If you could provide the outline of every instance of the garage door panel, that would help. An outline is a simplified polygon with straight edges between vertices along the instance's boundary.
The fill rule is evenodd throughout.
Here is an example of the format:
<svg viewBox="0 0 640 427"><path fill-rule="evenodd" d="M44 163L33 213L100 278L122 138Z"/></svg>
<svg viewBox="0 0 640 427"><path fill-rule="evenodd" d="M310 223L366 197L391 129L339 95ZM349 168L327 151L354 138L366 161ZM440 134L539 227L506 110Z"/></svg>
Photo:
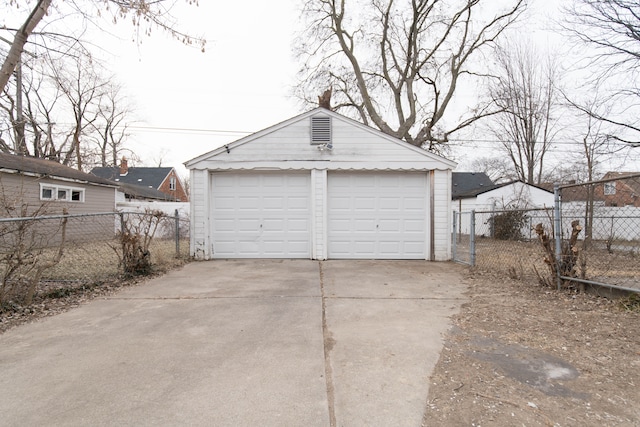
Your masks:
<svg viewBox="0 0 640 427"><path fill-rule="evenodd" d="M257 219L239 219L234 222L231 229L226 228L222 229L225 231L229 231L234 232L234 227L240 232L253 232L260 228L260 221Z"/></svg>
<svg viewBox="0 0 640 427"><path fill-rule="evenodd" d="M375 221L371 220L363 219L354 219L351 225L350 229L356 232L370 232L374 231L376 226Z"/></svg>
<svg viewBox="0 0 640 427"><path fill-rule="evenodd" d="M418 219L414 220L408 219L410 220L404 220L402 226L403 230L407 233L418 233L419 236L424 236L425 231L425 226L424 221Z"/></svg>
<svg viewBox="0 0 640 427"><path fill-rule="evenodd" d="M348 172L329 172L328 177L328 246L329 258L409 259L425 259L427 253L426 234L428 193L426 174L422 173Z"/></svg>
<svg viewBox="0 0 640 427"><path fill-rule="evenodd" d="M353 200L354 202L352 208L357 211L367 212L368 211L374 211L376 207L376 202L375 197L371 196L363 196L365 197L358 196L354 196Z"/></svg>
<svg viewBox="0 0 640 427"><path fill-rule="evenodd" d="M247 174L245 175L235 175L234 179L236 179L235 183L230 185L230 187L235 188L237 187L242 189L251 188L255 188L260 187L262 177L255 175Z"/></svg>
<svg viewBox="0 0 640 427"><path fill-rule="evenodd" d="M407 212L412 211L420 214L421 216L424 212L425 206L425 200L426 199L422 198L407 197L403 199L403 210Z"/></svg>
<svg viewBox="0 0 640 427"><path fill-rule="evenodd" d="M212 180L212 241L214 258L258 258L262 257L283 258L306 258L310 256L310 173L300 173L263 172L265 173L226 173L214 174Z"/></svg>
<svg viewBox="0 0 640 427"><path fill-rule="evenodd" d="M309 201L308 196L300 196L299 197L293 196L288 197L287 202L288 203L287 208L292 211L302 211L306 215L309 211Z"/></svg>
<svg viewBox="0 0 640 427"><path fill-rule="evenodd" d="M291 232L308 233L309 229L309 221L306 219L291 219L287 222L288 226L287 231Z"/></svg>
<svg viewBox="0 0 640 427"><path fill-rule="evenodd" d="M280 196L273 197L266 196L262 198L262 204L261 208L265 210L272 210L283 211L285 203L284 198Z"/></svg>
<svg viewBox="0 0 640 427"><path fill-rule="evenodd" d="M260 198L258 197L238 196L234 202L237 210L242 211L249 211L258 212L260 203Z"/></svg>
<svg viewBox="0 0 640 427"><path fill-rule="evenodd" d="M328 227L336 233L342 232L347 233L351 230L351 223L350 219L336 219L334 218L329 221Z"/></svg>
<svg viewBox="0 0 640 427"><path fill-rule="evenodd" d="M401 210L402 204L402 198L398 197L378 197L378 209L388 211L393 211L397 212Z"/></svg>
<svg viewBox="0 0 640 427"><path fill-rule="evenodd" d="M265 233L270 232L281 233L281 231L285 229L287 223L282 218L278 218L268 219L266 218L258 222L257 228L262 228L261 232Z"/></svg>
<svg viewBox="0 0 640 427"><path fill-rule="evenodd" d="M401 246L399 242L395 241L380 241L379 244L379 249L382 254L396 254L400 252L401 252Z"/></svg>

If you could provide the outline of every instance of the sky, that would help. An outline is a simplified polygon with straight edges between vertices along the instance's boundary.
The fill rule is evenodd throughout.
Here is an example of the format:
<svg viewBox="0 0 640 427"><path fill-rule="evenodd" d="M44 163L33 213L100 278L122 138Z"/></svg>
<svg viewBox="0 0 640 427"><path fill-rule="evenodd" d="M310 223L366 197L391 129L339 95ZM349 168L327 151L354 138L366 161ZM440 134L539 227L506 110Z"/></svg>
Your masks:
<svg viewBox="0 0 640 427"><path fill-rule="evenodd" d="M200 0L198 6L187 6L186 1L178 0L173 14L177 20L177 27L191 34L205 37L207 41L205 52L196 47L186 46L157 29L150 37L142 35L137 42L132 41L132 26L126 22L115 25L102 25L100 30L92 30L86 35L98 48L95 52L114 74L114 79L122 85L134 111L135 122L130 126L127 147L134 151L140 159L138 166L174 166L183 177L187 175L184 162L244 136L281 122L307 110L291 95L298 64L292 53L295 32L299 27L299 8L302 0L238 0L234 1ZM532 0L528 17L522 27L528 34L553 48L558 45L557 36L547 30L558 0ZM482 142L461 144L449 156L460 164L458 170L467 170L471 156L492 154ZM624 169L640 168L639 149L634 159L627 160ZM567 156L567 146L561 144L552 155L559 159ZM610 168L621 168L612 164Z"/></svg>
<svg viewBox="0 0 640 427"><path fill-rule="evenodd" d="M196 35L205 34L207 42L204 54L197 48L185 46L158 31L150 37L143 37L140 45L129 40L109 40L115 44L105 46L105 58L132 101L139 122L131 127L130 147L138 154L147 166L172 166L182 169L182 163L227 143L285 120L303 112L303 108L291 95L297 67L292 52L294 25L298 18L296 0L244 1L224 2L207 0L201 1L199 7L184 7L173 13L180 19L179 26ZM119 34L131 34L129 25L119 25Z"/></svg>

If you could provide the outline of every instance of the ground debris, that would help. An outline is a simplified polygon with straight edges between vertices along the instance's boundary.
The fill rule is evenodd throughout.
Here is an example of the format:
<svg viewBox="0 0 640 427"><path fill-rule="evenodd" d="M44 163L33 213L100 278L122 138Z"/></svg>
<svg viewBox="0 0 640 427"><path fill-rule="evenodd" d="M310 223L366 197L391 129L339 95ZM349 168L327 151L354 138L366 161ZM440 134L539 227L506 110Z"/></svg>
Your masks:
<svg viewBox="0 0 640 427"><path fill-rule="evenodd" d="M640 426L640 395L636 392L640 380L640 342L637 338L640 316L638 311L625 309L621 302L568 290L556 291L531 283L516 281L490 273L475 271L468 275L468 300L454 320L454 326L448 335L444 350L430 380L430 391L423 422L423 426L484 425L570 426Z"/></svg>

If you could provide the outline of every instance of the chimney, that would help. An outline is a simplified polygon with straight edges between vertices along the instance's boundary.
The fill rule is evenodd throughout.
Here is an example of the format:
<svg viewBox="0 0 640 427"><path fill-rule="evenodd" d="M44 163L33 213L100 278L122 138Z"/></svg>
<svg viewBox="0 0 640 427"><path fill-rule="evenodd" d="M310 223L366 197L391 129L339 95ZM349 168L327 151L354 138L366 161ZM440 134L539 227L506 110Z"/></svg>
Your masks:
<svg viewBox="0 0 640 427"><path fill-rule="evenodd" d="M320 107L330 110L332 109L331 106L331 98L332 88L328 88L322 95L318 97L318 102Z"/></svg>
<svg viewBox="0 0 640 427"><path fill-rule="evenodd" d="M123 156L121 161L120 168L120 176L122 176L127 175L128 171L128 166L127 159L124 157Z"/></svg>

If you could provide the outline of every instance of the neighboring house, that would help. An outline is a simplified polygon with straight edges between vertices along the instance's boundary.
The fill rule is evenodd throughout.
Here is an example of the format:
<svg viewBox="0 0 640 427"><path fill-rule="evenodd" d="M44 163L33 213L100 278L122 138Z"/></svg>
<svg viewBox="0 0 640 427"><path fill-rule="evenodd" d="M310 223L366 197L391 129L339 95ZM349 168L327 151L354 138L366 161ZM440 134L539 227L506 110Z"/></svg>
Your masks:
<svg viewBox="0 0 640 427"><path fill-rule="evenodd" d="M37 158L0 153L0 196L2 200L2 217L10 216L15 217L19 215L16 210L23 206L29 206L28 211L32 212L45 204L45 210L47 214L60 214L65 207L70 214L75 214L105 212L113 212L115 208L115 197L117 185L113 182L60 164L56 162ZM11 215L7 214L7 209L14 209Z"/></svg>
<svg viewBox="0 0 640 427"><path fill-rule="evenodd" d="M163 200L155 193L147 192L130 186L136 186L158 191L166 195L165 200L184 202L189 201L183 184L174 168L170 167L128 167L127 159L123 158L119 167L97 167L91 170L91 174L123 184L124 193L127 199L152 199Z"/></svg>
<svg viewBox="0 0 640 427"><path fill-rule="evenodd" d="M136 202L155 202L160 201L165 202L169 202L173 199L169 195L153 188L130 184L120 182L116 200L117 203Z"/></svg>
<svg viewBox="0 0 640 427"><path fill-rule="evenodd" d="M578 185L576 186L572 186L560 189L560 196L563 210L584 211L586 207L589 196L589 190L588 186L582 185ZM594 190L593 199L594 203L594 207L604 206L604 200L602 196L602 191L598 192ZM554 191L554 183L545 183L540 186L550 192ZM574 182L565 185L570 185L576 183ZM560 184L561 186L566 184Z"/></svg>
<svg viewBox="0 0 640 427"><path fill-rule="evenodd" d="M596 186L594 191L596 196L605 202L605 206L612 207L622 207L627 206L640 207L640 173L636 172L608 172L602 178L602 180L615 179L619 180L602 183Z"/></svg>
<svg viewBox="0 0 640 427"><path fill-rule="evenodd" d="M496 186L489 177L489 176L481 172L452 172L452 200L458 200L458 204L454 203L453 206L454 210L460 211L460 201L468 195L473 197L482 191L494 188Z"/></svg>
<svg viewBox="0 0 640 427"><path fill-rule="evenodd" d="M554 208L554 193L538 186L527 184L521 181L516 181L500 184L492 184L490 179L483 173L457 173L453 174L453 187L460 189L453 196L453 211L467 213L475 210L475 233L482 235L494 235L492 218L496 215L501 215L495 211L515 209ZM521 231L523 236L531 235L531 227L534 223L547 221L549 217L547 213L530 211L526 213L527 222ZM464 234L471 233L470 215L456 215L456 227L458 232Z"/></svg>
<svg viewBox="0 0 640 427"><path fill-rule="evenodd" d="M453 209L459 212L503 210L509 208L551 208L555 205L553 192L541 187L525 183L521 181L516 181L500 184L493 184L486 174L479 173L453 172L452 185L454 189L452 193Z"/></svg>
<svg viewBox="0 0 640 427"><path fill-rule="evenodd" d="M198 258L404 259L449 260L451 256L451 171L455 163L326 109L317 108L185 162L191 181L191 253Z"/></svg>

